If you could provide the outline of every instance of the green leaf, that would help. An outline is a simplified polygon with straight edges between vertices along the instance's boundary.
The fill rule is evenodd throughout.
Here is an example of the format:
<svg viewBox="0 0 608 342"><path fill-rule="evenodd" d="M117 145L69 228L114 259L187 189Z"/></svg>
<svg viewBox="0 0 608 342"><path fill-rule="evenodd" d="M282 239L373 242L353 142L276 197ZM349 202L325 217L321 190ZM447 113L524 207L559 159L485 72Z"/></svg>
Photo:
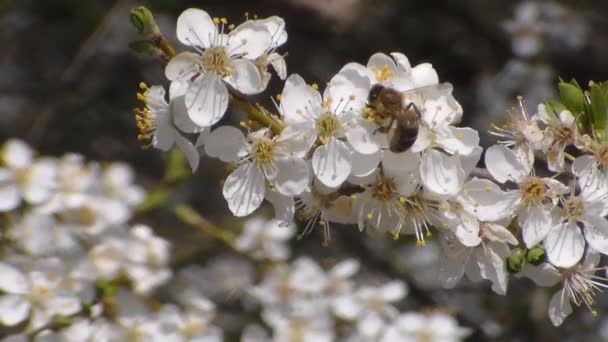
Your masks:
<svg viewBox="0 0 608 342"><path fill-rule="evenodd" d="M571 83L561 82L560 81L559 86L560 97L562 102L568 110L570 110L574 115L578 115L584 113L584 95L582 89L576 85Z"/></svg>
<svg viewBox="0 0 608 342"><path fill-rule="evenodd" d="M607 112L608 106L602 88L598 85L594 84L591 88L589 92L590 104L592 113L591 120L592 126L596 133L598 137L602 139L606 139L606 126L608 122L607 117L608 113Z"/></svg>
<svg viewBox="0 0 608 342"><path fill-rule="evenodd" d="M138 208L138 211L143 211L152 210L161 207L166 203L169 193L167 188L162 187L149 192L144 200Z"/></svg>
<svg viewBox="0 0 608 342"><path fill-rule="evenodd" d="M552 112L553 113L559 113L567 109L565 105L558 101L552 100L550 100L546 102L546 107L547 105Z"/></svg>

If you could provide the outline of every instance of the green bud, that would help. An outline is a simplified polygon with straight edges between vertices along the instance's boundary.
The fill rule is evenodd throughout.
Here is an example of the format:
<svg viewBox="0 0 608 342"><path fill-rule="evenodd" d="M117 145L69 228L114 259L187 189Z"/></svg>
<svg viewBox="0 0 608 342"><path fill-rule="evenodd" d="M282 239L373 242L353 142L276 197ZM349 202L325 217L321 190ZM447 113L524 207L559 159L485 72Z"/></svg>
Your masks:
<svg viewBox="0 0 608 342"><path fill-rule="evenodd" d="M118 290L118 287L114 282L110 281L101 280L97 280L95 283L96 289L100 292L102 297L111 297L115 295Z"/></svg>
<svg viewBox="0 0 608 342"><path fill-rule="evenodd" d="M541 264L545 261L545 258L546 254L543 246L537 245L528 250L527 254L527 258L526 258L529 263L535 266L537 266Z"/></svg>
<svg viewBox="0 0 608 342"><path fill-rule="evenodd" d="M140 6L131 10L130 15L130 19L133 25L137 29L140 34L148 38L156 37L160 35L160 32L151 11L144 6Z"/></svg>
<svg viewBox="0 0 608 342"><path fill-rule="evenodd" d="M129 44L129 48L138 53L147 55L152 56L158 56L162 55L162 51L158 48L154 42L147 40L140 40L138 41L134 41Z"/></svg>
<svg viewBox="0 0 608 342"><path fill-rule="evenodd" d="M52 322L53 328L58 329L63 328L69 326L73 323L73 319L69 316L63 315L56 315L55 317L54 315Z"/></svg>
<svg viewBox="0 0 608 342"><path fill-rule="evenodd" d="M526 250L520 247L515 247L517 248L512 249L509 256L506 259L507 271L511 273L516 273L520 272L524 265L526 258Z"/></svg>

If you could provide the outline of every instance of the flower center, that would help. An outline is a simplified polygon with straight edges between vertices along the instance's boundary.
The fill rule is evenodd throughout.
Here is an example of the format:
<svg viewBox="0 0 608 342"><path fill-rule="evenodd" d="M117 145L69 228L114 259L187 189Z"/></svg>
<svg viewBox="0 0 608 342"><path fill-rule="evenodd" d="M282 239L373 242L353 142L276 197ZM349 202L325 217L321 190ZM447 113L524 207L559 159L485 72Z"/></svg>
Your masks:
<svg viewBox="0 0 608 342"><path fill-rule="evenodd" d="M377 199L381 201L386 202L390 201L396 193L396 190L393 181L383 176L380 176L378 181L372 190L372 196Z"/></svg>
<svg viewBox="0 0 608 342"><path fill-rule="evenodd" d="M546 188L544 182L538 177L532 176L526 178L520 187L523 200L525 204L539 204L544 200L546 192Z"/></svg>
<svg viewBox="0 0 608 342"><path fill-rule="evenodd" d="M596 149L594 155L595 158L599 164L603 169L607 169L608 167L608 143L604 142L599 145Z"/></svg>
<svg viewBox="0 0 608 342"><path fill-rule="evenodd" d="M209 72L215 72L222 77L230 76L232 73L232 66L230 62L230 57L225 47L221 46L211 47L205 50L202 55L201 59L201 63L205 71Z"/></svg>
<svg viewBox="0 0 608 342"><path fill-rule="evenodd" d="M573 196L563 202L563 207L562 209L564 217L568 218L570 220L578 220L583 216L584 212L584 204L581 198Z"/></svg>
<svg viewBox="0 0 608 342"><path fill-rule="evenodd" d="M552 125L551 130L556 140L562 143L568 143L572 141L573 135L570 129L567 127L563 125L559 124L554 124L556 125Z"/></svg>
<svg viewBox="0 0 608 342"><path fill-rule="evenodd" d="M322 143L325 144L327 143L329 138L335 135L340 127L340 123L336 116L331 113L324 113L317 119L316 124L316 128L319 133L317 133Z"/></svg>
<svg viewBox="0 0 608 342"><path fill-rule="evenodd" d="M253 153L253 157L258 163L265 164L271 162L273 155L275 145L273 141L267 138L262 138L255 141L252 148Z"/></svg>

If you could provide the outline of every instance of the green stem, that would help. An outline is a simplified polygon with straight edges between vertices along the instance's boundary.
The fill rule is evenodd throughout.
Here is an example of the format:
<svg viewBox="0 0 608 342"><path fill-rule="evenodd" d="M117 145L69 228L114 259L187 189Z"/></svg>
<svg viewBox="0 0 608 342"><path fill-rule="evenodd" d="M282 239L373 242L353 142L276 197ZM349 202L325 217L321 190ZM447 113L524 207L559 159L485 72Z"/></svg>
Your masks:
<svg viewBox="0 0 608 342"><path fill-rule="evenodd" d="M234 248L234 243L236 236L231 232L220 228L211 223L200 215L192 208L184 204L180 204L175 207L174 210L175 215L183 222L195 227L217 239L222 241L232 248Z"/></svg>
<svg viewBox="0 0 608 342"><path fill-rule="evenodd" d="M176 54L175 50L169 41L161 34L159 38L154 40L157 45L167 56L169 60L176 56Z"/></svg>
<svg viewBox="0 0 608 342"><path fill-rule="evenodd" d="M284 124L280 122L270 115L266 110L262 109L257 105L249 102L245 99L240 98L232 93L230 97L230 102L233 106L242 111L246 113L251 120L256 122L265 127L269 127L275 134L279 134L284 128Z"/></svg>

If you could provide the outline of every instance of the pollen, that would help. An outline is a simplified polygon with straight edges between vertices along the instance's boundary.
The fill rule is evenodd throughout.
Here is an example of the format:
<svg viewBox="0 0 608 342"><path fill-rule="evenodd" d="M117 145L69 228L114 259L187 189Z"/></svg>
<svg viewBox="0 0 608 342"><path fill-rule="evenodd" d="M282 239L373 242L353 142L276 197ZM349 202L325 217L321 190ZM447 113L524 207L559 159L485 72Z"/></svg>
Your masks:
<svg viewBox="0 0 608 342"><path fill-rule="evenodd" d="M230 76L233 70L230 57L225 47L221 46L207 48L203 53L201 57L201 64L204 70L207 71L215 72L222 77Z"/></svg>
<svg viewBox="0 0 608 342"><path fill-rule="evenodd" d="M341 127L340 123L336 116L330 113L325 113L319 117L316 121L316 128L318 132L318 135L322 143L325 144L328 142L329 138L335 136Z"/></svg>
<svg viewBox="0 0 608 342"><path fill-rule="evenodd" d="M376 66L372 66L371 69L375 76L377 81L380 82L384 81L392 77L393 73L392 72L387 64L384 64L380 70Z"/></svg>
<svg viewBox="0 0 608 342"><path fill-rule="evenodd" d="M265 138L261 138L254 142L252 147L253 153L252 153L255 160L261 163L268 163L272 161L274 153L274 149L275 145L273 141L269 139Z"/></svg>
<svg viewBox="0 0 608 342"><path fill-rule="evenodd" d="M372 196L375 198L384 202L390 201L396 193L396 189L392 180L383 176L379 176L379 179L373 189Z"/></svg>
<svg viewBox="0 0 608 342"><path fill-rule="evenodd" d="M520 187L522 198L525 204L539 204L545 199L546 195L546 187L544 183L540 178L535 176L530 177L526 178Z"/></svg>
<svg viewBox="0 0 608 342"><path fill-rule="evenodd" d="M318 84L316 83L312 83L311 86L314 90L318 90L319 88Z"/></svg>

